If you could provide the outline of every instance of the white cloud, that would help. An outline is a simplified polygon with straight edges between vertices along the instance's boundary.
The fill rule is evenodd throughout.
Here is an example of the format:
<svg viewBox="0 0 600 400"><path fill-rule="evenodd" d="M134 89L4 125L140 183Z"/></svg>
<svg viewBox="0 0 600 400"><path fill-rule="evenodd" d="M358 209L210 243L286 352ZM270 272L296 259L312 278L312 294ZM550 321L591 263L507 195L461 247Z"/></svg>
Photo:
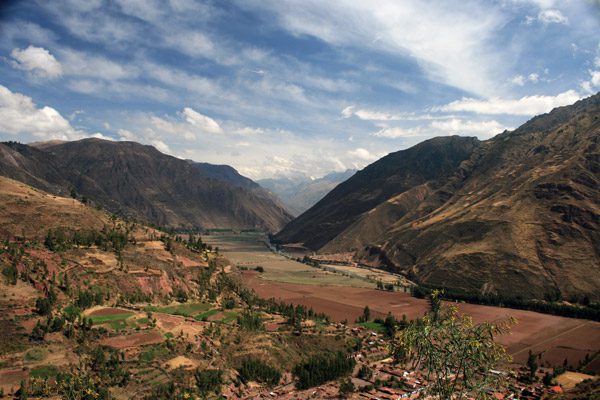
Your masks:
<svg viewBox="0 0 600 400"><path fill-rule="evenodd" d="M31 98L22 94L13 92L4 86L0 85L0 132L14 136L18 136L18 140L26 142L33 140L47 140L52 139L71 140L80 139L90 135L85 132L76 129L71 126L68 120L63 117L56 109L46 106L38 108Z"/></svg>
<svg viewBox="0 0 600 400"><path fill-rule="evenodd" d="M590 77L590 79L581 83L581 86L584 91L588 93L593 93L598 89L596 88L600 88L600 70L591 70L589 71Z"/></svg>
<svg viewBox="0 0 600 400"><path fill-rule="evenodd" d="M132 65L122 64L103 57L94 55L70 49L61 49L59 52L62 62L65 74L66 75L94 78L110 81L128 79L132 79L139 76L139 69Z"/></svg>
<svg viewBox="0 0 600 400"><path fill-rule="evenodd" d="M391 127L382 127L381 129L371 134L372 136L392 139L404 137L411 137L424 136L422 129L418 128L413 128Z"/></svg>
<svg viewBox="0 0 600 400"><path fill-rule="evenodd" d="M526 96L519 99L509 99L493 98L486 100L480 100L472 98L463 98L440 107L435 107L431 110L446 112L470 112L478 114L495 114L518 115L533 116L539 114L546 113L557 107L572 104L583 97L572 89L554 96L538 95Z"/></svg>
<svg viewBox="0 0 600 400"><path fill-rule="evenodd" d="M505 130L512 130L513 128L505 126L495 120L481 121L463 120L454 118L444 121L433 121L431 124L431 128L444 132L448 135L460 134L467 135L475 135L481 138L484 137L490 137L502 132Z"/></svg>
<svg viewBox="0 0 600 400"><path fill-rule="evenodd" d="M520 75L516 75L511 79L511 83L518 86L524 86L526 79L524 76Z"/></svg>
<svg viewBox="0 0 600 400"><path fill-rule="evenodd" d="M560 24L565 24L565 25L569 23L568 18L562 14L559 10L553 9L547 9L543 10L538 14L537 19L544 24L549 24L553 23Z"/></svg>
<svg viewBox="0 0 600 400"><path fill-rule="evenodd" d="M297 36L310 35L333 45L343 47L362 47L390 53L404 57L409 56L416 60L431 79L474 93L492 95L498 88L493 83L501 65L501 51L490 44L494 36L503 25L505 18L498 9L470 2L451 3L437 3L435 7L424 7L420 1L381 0L375 8L372 3L353 0L337 0L326 2L310 2L298 0L289 2L255 0L243 2L242 6L260 8L274 13L283 27Z"/></svg>
<svg viewBox="0 0 600 400"><path fill-rule="evenodd" d="M170 154L172 153L172 151L169 146L162 141L157 139L151 141L152 145L158 150L163 153Z"/></svg>
<svg viewBox="0 0 600 400"><path fill-rule="evenodd" d="M521 75L517 75L512 78L511 81L512 84L518 86L523 86L528 82L537 83L540 79L540 77L538 73L530 73L529 75L525 76Z"/></svg>
<svg viewBox="0 0 600 400"><path fill-rule="evenodd" d="M493 136L505 130L510 130L513 128L505 126L497 121L493 120L465 120L451 117L441 120L435 120L425 125L420 125L412 128L382 126L378 131L371 133L371 136L392 139L403 138L428 137L454 135L474 135L480 138L485 139Z"/></svg>
<svg viewBox="0 0 600 400"><path fill-rule="evenodd" d="M197 128L204 132L212 133L216 133L218 134L223 132L220 125L215 120L192 109L188 107L185 107L182 112L182 114L187 122Z"/></svg>
<svg viewBox="0 0 600 400"><path fill-rule="evenodd" d="M361 148L356 148L356 149L348 151L349 156L357 158L361 160L368 161L376 160L379 156L370 153L367 149Z"/></svg>
<svg viewBox="0 0 600 400"><path fill-rule="evenodd" d="M27 71L38 77L50 79L59 78L62 74L62 69L61 65L51 53L46 49L29 45L26 49L23 50L16 48L11 51L11 56L13 60L11 64L15 68Z"/></svg>

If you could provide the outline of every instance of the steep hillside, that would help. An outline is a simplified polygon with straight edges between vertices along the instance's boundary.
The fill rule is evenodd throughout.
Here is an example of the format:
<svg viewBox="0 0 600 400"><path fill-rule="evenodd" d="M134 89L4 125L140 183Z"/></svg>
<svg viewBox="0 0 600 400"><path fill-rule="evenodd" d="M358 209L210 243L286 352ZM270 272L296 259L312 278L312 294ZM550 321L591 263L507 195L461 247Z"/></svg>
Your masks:
<svg viewBox="0 0 600 400"><path fill-rule="evenodd" d="M365 213L383 202L416 186L429 182L442 182L451 175L462 161L470 157L471 153L479 146L479 141L475 138L453 136L432 139L419 144L409 149L392 153L353 175L351 178L340 184L310 209L287 225L276 237L277 240L288 243L301 243L309 249L319 249L357 220Z"/></svg>
<svg viewBox="0 0 600 400"><path fill-rule="evenodd" d="M434 174L422 182L412 179L402 192L377 202L365 203L359 200L377 198L377 194L386 189L387 181L377 190L367 183L348 185L352 179L339 186L349 188L346 192L333 193L283 230L277 237L286 242L303 242L325 254L354 250L359 261L396 270L423 284L460 290L509 296L514 292L525 298L569 299L575 301L600 298L600 94L534 118L515 131L503 133L477 146L468 159L439 175L431 159L409 159L398 175L415 176L410 171L422 169ZM336 210L341 225L329 221L319 226L322 232L317 234L301 223L307 216L322 217L324 210ZM345 215L356 215L357 211L363 211L347 225ZM356 210L352 202L374 206ZM369 170L385 158L364 169Z"/></svg>
<svg viewBox="0 0 600 400"><path fill-rule="evenodd" d="M496 136L479 149L440 192L452 196L432 212L424 213L417 209L398 221L373 242L377 246L361 252L363 256L382 253L393 266L430 285L502 294L509 288L511 293L521 293L523 297L579 299L583 296L598 300L600 295L600 94L571 106L558 109L549 114L535 118L515 131Z"/></svg>
<svg viewBox="0 0 600 400"><path fill-rule="evenodd" d="M0 173L7 176L58 194L68 194L73 187L78 193L100 204L112 212L166 226L208 228L255 228L275 231L291 218L289 214L265 194L221 180L211 178L186 161L162 154L153 147L131 142L113 142L94 139L72 142L46 143L38 148L14 143L0 144Z"/></svg>
<svg viewBox="0 0 600 400"><path fill-rule="evenodd" d="M258 180L259 184L278 196L292 213L297 216L307 210L319 201L339 184L352 176L357 170L347 170L343 172L333 172L317 179L312 179L306 176L295 178L277 178Z"/></svg>

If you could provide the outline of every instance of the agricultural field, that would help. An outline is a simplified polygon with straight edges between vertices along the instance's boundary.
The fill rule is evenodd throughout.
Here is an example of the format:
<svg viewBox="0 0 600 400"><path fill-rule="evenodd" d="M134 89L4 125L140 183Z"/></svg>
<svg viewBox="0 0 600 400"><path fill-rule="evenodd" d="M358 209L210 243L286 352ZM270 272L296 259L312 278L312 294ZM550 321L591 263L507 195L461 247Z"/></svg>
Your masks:
<svg viewBox="0 0 600 400"><path fill-rule="evenodd" d="M374 318L383 318L389 313L400 319L405 315L408 320L422 316L428 309L427 300L414 298L408 293L376 290L369 284L356 284L362 280L354 277L336 280L333 284L327 275L315 274L319 278L303 279L297 277L297 271L322 271L288 259L272 252L255 237L247 236L241 238L233 236L205 236L206 240L217 246L233 264L248 267L242 274L243 281L262 298L274 298L309 307L329 315L333 320L354 322L362 313L367 304ZM497 307L460 303L458 307L461 312L471 316L475 322L504 320L513 317L517 323L511 327L511 333L499 338L499 342L506 346L516 363L524 364L530 351L541 354L541 365L554 366L565 365L575 368L586 356L591 357L600 352L600 323L596 322L543 314L535 312ZM599 362L592 362L588 366L590 373L600 373ZM265 270L262 274L251 268L262 264ZM345 270L352 267L334 266ZM353 267L363 271L369 270Z"/></svg>
<svg viewBox="0 0 600 400"><path fill-rule="evenodd" d="M260 279L267 281L305 285L324 286L335 286L365 288L375 288L376 282L360 278L349 273L330 271L312 267L307 265L271 252L264 243L264 236L256 234L242 234L240 235L207 235L202 237L204 241L214 247L218 247L220 252L224 253L232 265L244 270L253 270L258 267L262 267L264 271L260 273Z"/></svg>

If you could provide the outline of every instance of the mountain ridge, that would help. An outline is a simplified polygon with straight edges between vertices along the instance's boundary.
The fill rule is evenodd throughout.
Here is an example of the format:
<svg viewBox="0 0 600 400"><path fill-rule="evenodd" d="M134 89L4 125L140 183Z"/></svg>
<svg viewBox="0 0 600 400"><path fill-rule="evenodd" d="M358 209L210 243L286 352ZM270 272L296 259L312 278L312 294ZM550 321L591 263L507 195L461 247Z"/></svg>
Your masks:
<svg viewBox="0 0 600 400"><path fill-rule="evenodd" d="M153 147L133 142L115 142L92 138L71 142L38 144L38 148L16 143L0 143L0 173L56 194L68 194L72 187L78 193L100 204L112 212L145 220L160 225L184 228L234 228L276 230L291 217L287 211L264 194L220 180L213 179L186 161L161 153Z"/></svg>

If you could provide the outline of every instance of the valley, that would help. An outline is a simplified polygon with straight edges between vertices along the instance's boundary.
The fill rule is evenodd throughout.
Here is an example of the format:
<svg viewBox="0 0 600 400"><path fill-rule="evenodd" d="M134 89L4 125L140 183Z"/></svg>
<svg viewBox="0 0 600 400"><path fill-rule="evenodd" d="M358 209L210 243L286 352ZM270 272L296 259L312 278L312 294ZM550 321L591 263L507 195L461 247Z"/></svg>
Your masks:
<svg viewBox="0 0 600 400"><path fill-rule="evenodd" d="M337 322L345 320L351 323L362 315L364 307L368 305L374 317L384 318L389 312L400 321L405 316L410 320L418 318L427 312L429 305L427 299L418 299L401 290L392 292L376 289L372 284L361 286L359 282L365 280L343 276L336 279L343 271L333 274L289 259L281 255L275 254L266 247L263 237L250 235L241 236L221 235L205 236L205 241L219 247L233 265L248 269L242 271L243 281L262 298L272 298L313 308L330 316ZM541 363L550 367L560 366L566 358L568 365L577 365L589 354L600 354L600 322L554 316L528 311L472 304L461 303L457 305L460 312L472 317L476 323L504 320L511 317L517 320L509 335L499 337L499 342L506 346L516 363L525 363L529 350L541 354ZM292 278L279 272L281 268L305 275L304 279ZM594 362L589 371L600 375L600 363ZM255 272L254 267L260 265L264 267L264 272ZM311 272L310 278L305 277ZM392 275L390 279L397 279Z"/></svg>

